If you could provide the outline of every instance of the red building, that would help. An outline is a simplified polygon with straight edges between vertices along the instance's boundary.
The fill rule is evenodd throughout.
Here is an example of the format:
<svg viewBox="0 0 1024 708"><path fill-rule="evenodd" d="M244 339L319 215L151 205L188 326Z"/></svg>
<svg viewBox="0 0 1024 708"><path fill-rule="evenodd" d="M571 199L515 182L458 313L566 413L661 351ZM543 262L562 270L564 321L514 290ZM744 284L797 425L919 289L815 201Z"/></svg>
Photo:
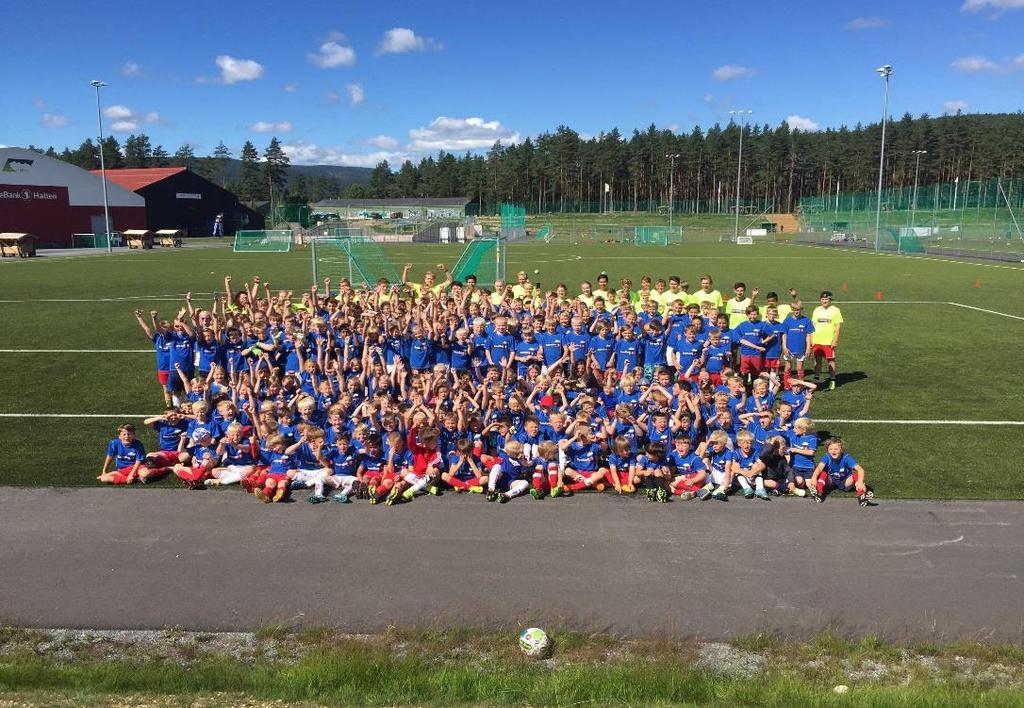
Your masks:
<svg viewBox="0 0 1024 708"><path fill-rule="evenodd" d="M105 229L103 202L103 185L100 177L63 161L22 148L0 148L0 232L26 232L36 235L38 247L71 247L73 233L103 233ZM146 228L146 209L143 197L108 181L107 188L111 232Z"/></svg>

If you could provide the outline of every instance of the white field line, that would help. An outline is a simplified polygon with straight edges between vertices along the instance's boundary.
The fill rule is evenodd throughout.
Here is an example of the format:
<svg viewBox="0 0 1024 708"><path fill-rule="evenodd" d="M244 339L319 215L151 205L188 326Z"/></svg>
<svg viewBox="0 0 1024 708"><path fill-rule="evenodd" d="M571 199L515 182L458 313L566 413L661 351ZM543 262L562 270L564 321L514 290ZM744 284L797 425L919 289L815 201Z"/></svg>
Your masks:
<svg viewBox="0 0 1024 708"><path fill-rule="evenodd" d="M861 252L865 255L887 256L897 258L932 261L950 264L960 264L977 267L1023 271L1023 267L1017 266L985 263L981 263L954 257L945 258L930 256L918 256L907 254L901 254L885 252L877 252L865 249L845 249L838 247L806 243L796 243L791 242L776 244L782 246L797 246L809 248L824 249L857 252Z"/></svg>
<svg viewBox="0 0 1024 708"><path fill-rule="evenodd" d="M97 353L139 353L154 354L156 350L152 349L0 349L0 353Z"/></svg>
<svg viewBox="0 0 1024 708"><path fill-rule="evenodd" d="M817 423L862 424L897 425L929 425L952 426L1024 426L1024 421L963 420L908 420L886 419L813 419Z"/></svg>
<svg viewBox="0 0 1024 708"><path fill-rule="evenodd" d="M909 420L887 419L815 419L816 423L841 424L912 425L955 426L1024 426L1024 421L961 420ZM96 414L86 413L81 414L69 413L0 413L0 418L88 418L107 419L113 418L132 419L146 418L160 413L147 413Z"/></svg>
<svg viewBox="0 0 1024 708"><path fill-rule="evenodd" d="M944 301L909 301L887 300L870 300L866 301L840 301L837 305L871 305L894 304L898 305L911 304L923 304L944 305L953 306L994 315L1000 316L1017 320L1024 321L1024 316L1020 316L988 309L982 308L961 303Z"/></svg>
<svg viewBox="0 0 1024 708"><path fill-rule="evenodd" d="M21 299L0 299L0 303L16 304L33 303L76 303L109 302L154 301L179 301L184 303L185 293L177 294L168 294L148 296L131 296L104 298L65 298L51 299L43 298ZM220 294L224 291L210 292L193 292L193 296L201 298Z"/></svg>
<svg viewBox="0 0 1024 708"><path fill-rule="evenodd" d="M946 304L958 307L971 310L997 315L1014 319L1024 321L1024 317L1005 313L954 302L950 302Z"/></svg>

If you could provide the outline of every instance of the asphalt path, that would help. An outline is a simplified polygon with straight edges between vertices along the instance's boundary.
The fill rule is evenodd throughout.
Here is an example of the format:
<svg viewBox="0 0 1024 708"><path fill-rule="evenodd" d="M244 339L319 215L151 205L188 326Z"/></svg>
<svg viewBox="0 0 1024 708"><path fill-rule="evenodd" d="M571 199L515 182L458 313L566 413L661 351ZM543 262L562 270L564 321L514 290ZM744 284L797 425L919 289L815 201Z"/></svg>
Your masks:
<svg viewBox="0 0 1024 708"><path fill-rule="evenodd" d="M293 503L265 506L236 489L196 491L146 489L0 489L0 623L24 627L151 629L172 626L198 630L248 630L273 623L290 627L324 626L352 632L373 632L387 627L474 626L489 628L537 625L636 635L724 639L763 630L804 637L829 628L856 633L877 632L891 639L1023 641L1024 635L1024 503L881 501L877 507L862 510L852 499L830 499L822 506L806 500L652 503L597 494L552 500L517 499L506 505L488 504L479 495L424 498L397 507Z"/></svg>

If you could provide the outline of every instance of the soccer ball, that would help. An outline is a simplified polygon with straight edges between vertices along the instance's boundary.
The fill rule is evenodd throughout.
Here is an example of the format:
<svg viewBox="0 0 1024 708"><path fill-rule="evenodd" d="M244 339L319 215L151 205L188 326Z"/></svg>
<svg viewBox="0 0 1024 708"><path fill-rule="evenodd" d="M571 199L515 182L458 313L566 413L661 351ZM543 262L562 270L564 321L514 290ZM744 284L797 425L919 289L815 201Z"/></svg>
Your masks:
<svg viewBox="0 0 1024 708"><path fill-rule="evenodd" d="M539 628L527 628L519 636L519 647L523 653L532 658L541 658L547 656L550 652L552 647L552 643L545 631Z"/></svg>

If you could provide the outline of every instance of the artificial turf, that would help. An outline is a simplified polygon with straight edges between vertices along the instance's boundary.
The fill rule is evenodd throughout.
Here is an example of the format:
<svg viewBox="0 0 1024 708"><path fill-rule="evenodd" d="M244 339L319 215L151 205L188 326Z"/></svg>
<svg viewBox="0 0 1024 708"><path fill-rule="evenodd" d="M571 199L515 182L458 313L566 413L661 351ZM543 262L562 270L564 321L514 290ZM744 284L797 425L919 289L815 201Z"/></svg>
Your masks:
<svg viewBox="0 0 1024 708"><path fill-rule="evenodd" d="M575 246L535 242L509 246L509 276L523 268L546 289L562 281L575 293L579 282L606 270L612 278L679 275L696 285L701 274L710 273L726 298L735 279L766 292L796 287L811 307L822 289L832 289L846 320L838 353L840 376L837 390L818 394L812 406L812 418L830 420L1024 421L1024 399L1015 378L1024 361L1020 346L1024 332L1024 267L920 257L887 255L778 243L743 247L718 243L647 247L605 243ZM301 248L287 254L233 253L226 242L220 247L42 258L0 263L0 350L49 349L148 350L149 344L131 315L135 308L172 315L184 291L194 291L197 304L209 303L229 273L239 284L258 274L276 289L304 290L310 282L310 253ZM73 486L94 484L106 445L120 419L160 412L162 402L151 353L41 353L4 351L0 353L0 439L4 440L5 462L0 468L0 484ZM866 469L880 497L963 498L1022 498L1016 461L1024 457L1022 426L913 425L821 422L818 433L843 435L851 452ZM414 277L438 262L455 263L462 246L398 244L383 247L394 264L414 263ZM101 414L111 418L27 417L31 414ZM154 437L146 430L141 437L152 448Z"/></svg>

